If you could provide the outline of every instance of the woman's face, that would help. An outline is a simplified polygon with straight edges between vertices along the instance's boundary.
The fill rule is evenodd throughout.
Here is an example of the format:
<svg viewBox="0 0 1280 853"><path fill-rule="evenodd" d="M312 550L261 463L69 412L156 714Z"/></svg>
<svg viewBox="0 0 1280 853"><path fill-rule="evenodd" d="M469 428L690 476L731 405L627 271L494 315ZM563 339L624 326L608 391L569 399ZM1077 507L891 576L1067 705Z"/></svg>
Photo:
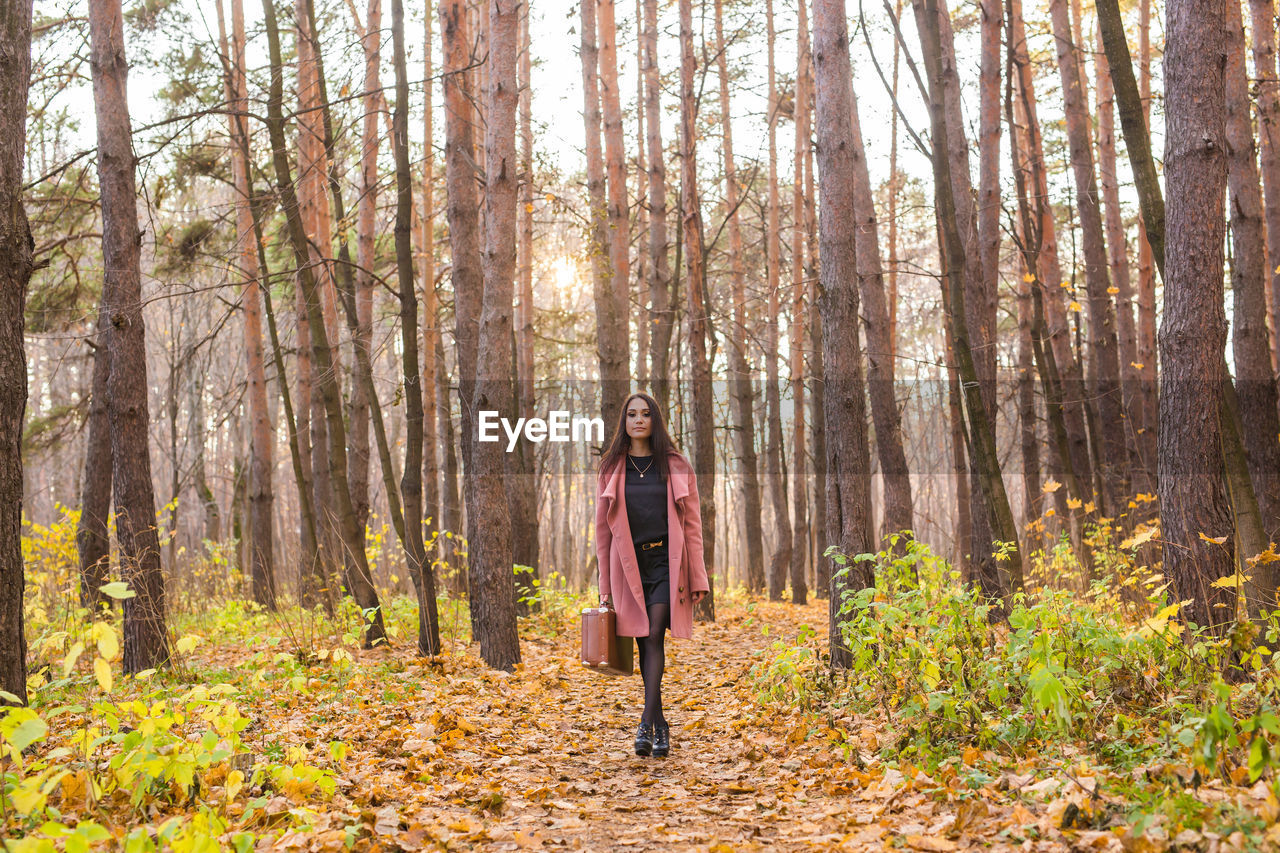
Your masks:
<svg viewBox="0 0 1280 853"><path fill-rule="evenodd" d="M626 427L628 436L632 438L650 438L652 431L652 414L648 405L643 398L637 398L630 399L627 405L626 416Z"/></svg>

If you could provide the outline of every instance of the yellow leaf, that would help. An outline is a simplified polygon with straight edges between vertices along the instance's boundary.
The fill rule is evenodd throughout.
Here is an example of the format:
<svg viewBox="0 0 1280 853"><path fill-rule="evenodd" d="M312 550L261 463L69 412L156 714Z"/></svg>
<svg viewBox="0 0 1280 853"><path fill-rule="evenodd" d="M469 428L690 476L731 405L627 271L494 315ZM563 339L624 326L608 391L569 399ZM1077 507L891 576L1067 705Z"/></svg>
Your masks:
<svg viewBox="0 0 1280 853"><path fill-rule="evenodd" d="M92 627L91 634L97 645L98 654L107 661L113 660L119 654L119 644L117 636L112 626L105 622L95 622Z"/></svg>
<svg viewBox="0 0 1280 853"><path fill-rule="evenodd" d="M1123 550L1137 547L1151 540L1156 535L1156 528L1152 526L1148 526L1136 531L1134 535L1123 541L1120 546Z"/></svg>
<svg viewBox="0 0 1280 853"><path fill-rule="evenodd" d="M1201 540L1211 544L1223 545L1227 540L1227 536L1215 537L1210 537L1203 532L1199 532L1198 535Z"/></svg>
<svg viewBox="0 0 1280 853"><path fill-rule="evenodd" d="M1062 484L1051 478L1042 485L1042 493L1049 494L1054 492L1061 488Z"/></svg>
<svg viewBox="0 0 1280 853"><path fill-rule="evenodd" d="M1154 502L1158 499L1155 494L1139 493L1135 498L1140 502L1147 503Z"/></svg>
<svg viewBox="0 0 1280 853"><path fill-rule="evenodd" d="M232 770L228 775L224 786L228 800L234 800L234 799L243 786L244 778L243 772L239 770Z"/></svg>
<svg viewBox="0 0 1280 853"><path fill-rule="evenodd" d="M1242 575L1238 572L1234 574L1222 577L1212 582L1211 586L1224 589L1231 588L1233 589L1238 588L1245 582L1251 579L1251 575Z"/></svg>
<svg viewBox="0 0 1280 853"><path fill-rule="evenodd" d="M190 653L200 641L199 637L193 635L189 635L183 637L177 641L176 646L178 652L184 654Z"/></svg>
<svg viewBox="0 0 1280 853"><path fill-rule="evenodd" d="M68 652L63 661L63 678L68 677L73 669L79 657L84 650L84 644L80 642L76 642Z"/></svg>
<svg viewBox="0 0 1280 853"><path fill-rule="evenodd" d="M1138 370L1142 370L1145 366L1144 363L1138 362L1131 362L1131 367Z"/></svg>
<svg viewBox="0 0 1280 853"><path fill-rule="evenodd" d="M1068 306L1068 310L1076 312L1080 312L1082 308L1081 304L1077 301L1073 300Z"/></svg>
<svg viewBox="0 0 1280 853"><path fill-rule="evenodd" d="M100 657L95 659L94 664L95 675L99 685L104 692L111 692L113 681L111 667L107 661Z"/></svg>
<svg viewBox="0 0 1280 853"><path fill-rule="evenodd" d="M1108 288L1107 293L1110 295L1116 295L1120 292L1118 287L1112 286Z"/></svg>
<svg viewBox="0 0 1280 853"><path fill-rule="evenodd" d="M1059 286L1064 289L1069 289L1071 285L1070 284L1070 283L1066 281L1062 281Z"/></svg>
<svg viewBox="0 0 1280 853"><path fill-rule="evenodd" d="M1031 273L1026 273L1023 277L1023 282L1030 283L1034 282L1035 278Z"/></svg>
<svg viewBox="0 0 1280 853"><path fill-rule="evenodd" d="M1082 500L1075 498L1069 498L1067 502L1068 508L1073 509L1079 509L1082 505Z"/></svg>
<svg viewBox="0 0 1280 853"><path fill-rule="evenodd" d="M555 195L549 192L544 195L547 202L554 202L556 199Z"/></svg>
<svg viewBox="0 0 1280 853"><path fill-rule="evenodd" d="M1084 511L1089 514L1093 513L1097 507L1094 502L1091 501L1084 504Z"/></svg>
<svg viewBox="0 0 1280 853"><path fill-rule="evenodd" d="M529 213L534 212L534 205L531 203L525 203L525 211Z"/></svg>
<svg viewBox="0 0 1280 853"><path fill-rule="evenodd" d="M1280 561L1280 554L1276 554L1274 542L1267 549L1252 557L1248 558L1248 562L1253 565L1264 564Z"/></svg>

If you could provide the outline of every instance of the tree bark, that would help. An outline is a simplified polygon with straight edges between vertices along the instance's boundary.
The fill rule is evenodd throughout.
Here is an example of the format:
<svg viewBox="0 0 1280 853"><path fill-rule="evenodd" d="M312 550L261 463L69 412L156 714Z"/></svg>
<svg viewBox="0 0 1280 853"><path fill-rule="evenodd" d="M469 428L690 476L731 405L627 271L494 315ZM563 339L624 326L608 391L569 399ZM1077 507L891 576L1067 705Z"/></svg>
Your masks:
<svg viewBox="0 0 1280 853"><path fill-rule="evenodd" d="M80 575L80 604L94 612L111 607L111 599L99 590L108 582L110 571L110 544L108 522L111 506L112 482L112 466L108 383L110 371L109 338L111 325L103 304L100 309L95 340L91 342L93 353L92 381L87 422L88 428L81 496L81 511L76 537Z"/></svg>
<svg viewBox="0 0 1280 853"><path fill-rule="evenodd" d="M1168 195L1165 221L1164 308L1159 337L1161 376L1159 451L1159 486L1165 575L1172 581L1175 600L1193 600L1183 615L1190 621L1222 634L1235 617L1236 590L1212 586L1213 582L1235 572L1232 516L1223 479L1221 404L1226 323L1223 305L1223 205L1227 179L1227 151L1222 0L1172 0L1167 4L1165 61L1167 138L1164 163Z"/></svg>
<svg viewBox="0 0 1280 853"><path fill-rule="evenodd" d="M1098 128L1099 174L1105 211L1105 226L1108 260L1115 302L1125 443L1128 456L1127 468L1134 491L1148 492L1152 485L1145 476L1141 457L1139 427L1147 420L1142 408L1146 398L1140 393L1141 380L1137 350L1137 332L1134 319L1133 290L1119 191L1114 111L1115 101L1111 77L1099 28L1096 39L1098 50L1093 54L1096 73Z"/></svg>
<svg viewBox="0 0 1280 853"><path fill-rule="evenodd" d="M484 290L478 349L487 355L478 367L472 419L478 419L480 411L493 410L509 417L514 408L512 347L512 305L516 252L516 213L518 174L515 131L518 94L516 75L520 3L516 0L492 0L489 6L489 82L485 140L487 189L485 199L486 240L483 261ZM511 521L507 504L503 451L497 442L475 442L473 503L468 510L484 520L471 544L472 554L471 589L474 633L480 644L481 656L491 667L508 670L521 661L512 573Z"/></svg>
<svg viewBox="0 0 1280 853"><path fill-rule="evenodd" d="M809 150L811 146L810 111L811 90L809 30L807 15L808 0L800 0L797 5L797 68L795 80L794 126L795 132L795 162L792 199L792 298L789 328L791 385L793 418L792 423L791 503L793 514L790 571L793 604L805 605L808 593L805 574L808 558L807 454L805 436L805 376L804 357L806 324L803 320L805 313L805 239L807 235L805 219L805 184Z"/></svg>
<svg viewBox="0 0 1280 853"><path fill-rule="evenodd" d="M418 598L418 650L421 655L435 656L441 653L434 567L427 561L423 534L422 474L424 409L418 353L418 302L413 277L412 238L412 184L408 148L409 87L406 66L403 0L392 0L393 63L396 82L396 103L393 113L393 146L397 208L394 229L397 274L399 286L403 377L405 393L406 421L405 457L400 489L403 501L406 561Z"/></svg>
<svg viewBox="0 0 1280 853"><path fill-rule="evenodd" d="M1118 341L1115 312L1109 291L1111 286L1091 139L1087 99L1076 45L1073 41L1066 0L1053 0L1050 6L1065 104L1067 131L1084 255L1088 313L1088 339L1089 353L1086 379L1091 395L1096 399L1102 470L1098 473L1102 488L1099 507L1107 516L1118 517L1128 490L1128 472L1120 382Z"/></svg>
<svg viewBox="0 0 1280 853"><path fill-rule="evenodd" d="M1061 420L1061 427L1054 426L1054 435L1063 437L1065 447L1055 441L1061 466L1072 497L1083 504L1093 500L1092 471L1085 420L1081 369L1072 349L1060 283L1063 279L1058 256L1056 226L1050 201L1043 143L1038 116L1037 102L1020 0L1009 0L1010 47L1017 74L1017 102L1026 125L1026 145L1030 184L1020 192L1020 204L1025 198L1032 219L1024 230L1037 236L1036 255L1027 262L1035 265L1036 279L1032 284L1033 324L1033 341L1040 339L1037 367L1047 393L1047 410L1052 423Z"/></svg>
<svg viewBox="0 0 1280 853"><path fill-rule="evenodd" d="M586 168L588 193L590 207L588 241L597 327L602 418L609 429L618 422L622 404L630 384L627 374L628 355L621 345L626 326L625 307L618 303L610 268L609 204L605 194L605 163L601 145L601 101L599 87L600 52L597 43L597 3L593 0L581 2L581 62L583 78Z"/></svg>
<svg viewBox="0 0 1280 853"><path fill-rule="evenodd" d="M883 481L884 515L881 533L885 536L913 529L912 488L903 443L901 421L895 394L895 369L890 314L887 306L875 203L861 130L856 93L849 102L852 125L851 177L854 208L856 260L858 281L866 343L868 396L875 433L875 444Z"/></svg>
<svg viewBox="0 0 1280 853"><path fill-rule="evenodd" d="M1266 318L1266 284L1268 276L1263 203L1252 131L1243 24L1238 0L1224 0L1226 44L1226 133L1231 234L1234 253L1232 268L1233 312L1232 339L1239 417L1248 471L1259 508L1263 543L1280 539L1280 414L1277 410L1276 382L1272 373ZM1261 607L1276 608L1277 564L1258 564L1252 571L1250 602L1255 613Z"/></svg>
<svg viewBox="0 0 1280 853"><path fill-rule="evenodd" d="M825 428L828 440L828 537L848 559L873 549L869 478L870 461L865 422L864 385L857 343L859 306L856 227L847 212L857 209L855 185L857 171L853 133L852 78L844 0L815 0L813 8L813 49L815 64L815 120L819 197L819 251L821 259L819 287L822 316L825 387ZM847 668L852 661L843 637L840 613L846 595L875 584L870 562L850 562L832 575L829 597L830 661L833 669Z"/></svg>
<svg viewBox="0 0 1280 853"><path fill-rule="evenodd" d="M951 193L963 251L952 258L954 263L963 265L967 292L960 294L968 312L966 323L972 335L975 375L988 421L994 423L996 408L995 365L995 304L998 269L985 269L980 240L978 216L970 176L969 147L963 125L960 87L950 16L944 1L937 4L936 21L924 21L924 5L917 0L912 4L918 31L926 26L935 27L939 34L940 96L948 133L946 148L951 159L948 170L952 182ZM984 465L971 457L970 466L971 516L973 549L967 579L979 582L988 595L999 595L999 572L993 549L989 544L997 534L996 509L988 503L981 485L975 478Z"/></svg>
<svg viewBox="0 0 1280 853"><path fill-rule="evenodd" d="M651 329L649 384L660 407L665 411L670 411L670 347L675 313L672 304L672 281L668 257L669 245L667 217L665 153L661 133L661 88L657 55L657 0L645 0L642 39L644 47L643 73L645 88L644 110L646 123L648 155L649 275Z"/></svg>
<svg viewBox="0 0 1280 853"><path fill-rule="evenodd" d="M599 72L600 94L603 111L603 131L607 177L608 258L614 307L619 316L613 331L620 337L610 343L621 351L620 369L629 387L616 390L619 407L630 386L630 321L628 307L630 302L629 281L629 250L630 238L623 119L617 67L617 32L614 0L596 0L598 17Z"/></svg>
<svg viewBox="0 0 1280 853"><path fill-rule="evenodd" d="M461 527L461 506L473 507L472 485L474 433L471 407L475 385L480 313L483 296L483 283L480 261L479 206L476 189L473 93L470 83L472 57L466 7L464 0L445 0L440 7L444 60L443 79L446 125L445 169L447 208L451 253L451 274L455 303L455 330L462 459L466 471L462 481L462 500L458 506L458 523ZM466 521L466 538L470 540L475 529L475 513L468 511ZM446 481L451 475L457 483L457 470L450 471L446 463ZM452 555L456 563L461 559L456 549Z"/></svg>
<svg viewBox="0 0 1280 853"><path fill-rule="evenodd" d="M681 58L680 86L681 201L682 231L686 263L692 381L695 456L694 466L700 485L703 538L703 556L710 588L707 594L694 606L697 619L715 621L715 547L716 543L715 458L711 369L707 349L707 340L709 320L703 227L697 178L696 143L697 130L696 69L693 41L692 0L679 0Z"/></svg>
<svg viewBox="0 0 1280 853"><path fill-rule="evenodd" d="M26 642L23 610L24 569L21 545L23 494L22 430L28 392L23 332L26 293L33 270L34 245L22 201L24 177L27 101L31 69L32 3L28 0L9 3L0 19L0 255L4 260L0 274L0 688L22 704L27 704ZM10 704L14 699L0 698L0 705Z"/></svg>
<svg viewBox="0 0 1280 853"><path fill-rule="evenodd" d="M1280 273L1275 272L1275 266L1280 265L1280 80L1277 75L1275 8L1273 0L1249 0L1255 78L1257 82L1257 134L1261 158L1261 173L1266 202L1264 213L1269 262L1267 267L1268 303L1273 326L1270 342L1273 369L1280 360L1280 330L1274 327L1280 323Z"/></svg>
<svg viewBox="0 0 1280 853"><path fill-rule="evenodd" d="M265 0L263 6L269 45L271 68L267 125L269 130L277 188L288 227L288 235L298 268L302 299L305 304L311 351L319 381L328 435L328 471L332 484L345 561L348 566L347 581L354 599L364 612L365 625L364 644L366 648L387 642L382 609L370 575L364 547L364 530L358 526L347 479L346 437L339 389L317 282L310 264L310 249L288 160L284 131L282 61L277 20L272 0Z"/></svg>
<svg viewBox="0 0 1280 853"><path fill-rule="evenodd" d="M141 292L140 249L142 236L137 223L135 163L126 89L128 68L124 50L122 13L119 0L94 0L90 6L91 63L97 127L98 167L103 225L104 309L112 328L109 338L110 371L108 388L113 468L113 493L122 576L136 596L124 601L123 669L128 674L167 664L169 655L166 626L165 581L161 566L148 440L147 370Z"/></svg>
<svg viewBox="0 0 1280 853"><path fill-rule="evenodd" d="M376 258L378 179L378 158L381 136L379 127L382 85L380 79L382 28L382 0L369 0L362 38L365 62L362 131L360 153L360 194L357 204L355 299L357 321L352 338L352 346L361 352L356 358L370 359L371 355L373 295ZM353 369L349 407L351 492L358 523L363 527L367 526L370 509L370 402L365 383Z"/></svg>
<svg viewBox="0 0 1280 853"><path fill-rule="evenodd" d="M716 0L714 5L720 104L720 118L725 179L725 203L730 250L729 259L734 311L730 334L729 358L731 375L731 392L735 421L734 442L740 468L746 539L745 561L748 589L753 592L762 591L764 577L762 532L762 513L754 417L755 398L747 353L746 276L743 264L743 244L738 210L740 202L737 173L733 150L727 54L727 44L723 36L723 0Z"/></svg>
<svg viewBox="0 0 1280 853"><path fill-rule="evenodd" d="M424 457L423 462L424 506L423 510L428 532L442 530L444 511L441 498L439 452L440 442L436 411L442 390L437 383L436 345L440 336L438 299L436 289L435 257L434 162L434 110L433 17L429 10L424 16L425 81L424 86L424 153L420 250L420 285L423 296L422 383L425 414L423 426Z"/></svg>
<svg viewBox="0 0 1280 853"><path fill-rule="evenodd" d="M520 162L520 235L518 249L519 297L515 331L516 339L517 415L530 419L534 417L535 394L534 385L533 216L533 141L531 99L531 54L529 38L529 3L520 6L519 108ZM537 590L532 583L540 577L539 523L537 501L537 462L531 442L518 442L514 455L516 487L509 490L513 527L513 559L516 564L530 567L517 575L517 593L521 599L532 599ZM522 615L531 609L518 601Z"/></svg>
<svg viewBox="0 0 1280 853"><path fill-rule="evenodd" d="M780 294L780 269L781 259L776 134L779 108L774 54L775 36L773 7L772 0L766 0L766 16L768 55L768 120L769 170L766 233L766 256L768 300L768 316L765 347L767 432L766 463L775 532L774 550L770 562L767 579L769 599L782 601L793 544L783 461L780 382L778 363L778 329Z"/></svg>
<svg viewBox="0 0 1280 853"><path fill-rule="evenodd" d="M1022 587L1022 566L1017 532L1000 471L993 424L988 417L974 360L965 303L967 267L963 262L965 251L958 225L953 189L947 108L944 104L946 77L940 33L942 18L936 0L917 0L917 18L924 21L920 34L929 87L935 191L938 197L937 206L945 243L943 279L947 287L953 343L967 420L966 438L969 445L974 477L991 516L992 534L1006 545L1005 559L997 561L1000 594L1019 591ZM991 595L989 586L983 590Z"/></svg>
<svg viewBox="0 0 1280 853"><path fill-rule="evenodd" d="M274 533L273 456L275 435L268 408L262 324L261 280L247 157L240 155L249 148L244 12L242 0L231 0L232 26L230 52L227 48L222 3L217 6L220 39L226 67L225 88L233 110L229 128L235 151L232 164L233 182L236 195L236 237L238 273L242 280L241 304L243 313L250 431L250 464L247 493L249 506L248 546L252 592L255 601L273 611L276 606L276 588L274 568Z"/></svg>

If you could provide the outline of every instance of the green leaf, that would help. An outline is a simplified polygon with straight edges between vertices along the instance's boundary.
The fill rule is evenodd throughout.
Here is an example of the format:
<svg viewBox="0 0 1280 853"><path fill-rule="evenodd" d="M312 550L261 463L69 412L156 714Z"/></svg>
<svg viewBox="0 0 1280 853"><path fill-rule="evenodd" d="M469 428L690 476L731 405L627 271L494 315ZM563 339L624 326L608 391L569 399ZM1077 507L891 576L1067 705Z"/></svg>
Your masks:
<svg viewBox="0 0 1280 853"><path fill-rule="evenodd" d="M135 597L137 593L129 588L127 582L121 581L116 581L103 585L99 589L102 593L114 599L119 600L129 599Z"/></svg>
<svg viewBox="0 0 1280 853"><path fill-rule="evenodd" d="M24 750L47 733L47 724L35 712L28 709L22 708L10 713L2 728L8 731L5 738L18 752ZM15 718L17 722L13 724Z"/></svg>
<svg viewBox="0 0 1280 853"><path fill-rule="evenodd" d="M1248 763L1251 783L1255 781L1266 771L1270 763L1270 751L1266 740L1261 737L1254 737L1250 747Z"/></svg>

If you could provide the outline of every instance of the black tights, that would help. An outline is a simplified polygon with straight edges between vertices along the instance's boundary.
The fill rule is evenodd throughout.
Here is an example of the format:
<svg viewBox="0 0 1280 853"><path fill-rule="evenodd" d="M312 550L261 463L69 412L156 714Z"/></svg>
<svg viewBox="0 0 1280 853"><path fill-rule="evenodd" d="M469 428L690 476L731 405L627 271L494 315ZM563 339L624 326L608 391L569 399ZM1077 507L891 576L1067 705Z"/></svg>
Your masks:
<svg viewBox="0 0 1280 853"><path fill-rule="evenodd" d="M665 667L665 652L664 648L665 632L669 625L670 613L669 604L652 604L647 607L651 633L646 637L638 638L639 659L641 672L645 688L645 702L641 722L666 723L662 710L661 683Z"/></svg>

